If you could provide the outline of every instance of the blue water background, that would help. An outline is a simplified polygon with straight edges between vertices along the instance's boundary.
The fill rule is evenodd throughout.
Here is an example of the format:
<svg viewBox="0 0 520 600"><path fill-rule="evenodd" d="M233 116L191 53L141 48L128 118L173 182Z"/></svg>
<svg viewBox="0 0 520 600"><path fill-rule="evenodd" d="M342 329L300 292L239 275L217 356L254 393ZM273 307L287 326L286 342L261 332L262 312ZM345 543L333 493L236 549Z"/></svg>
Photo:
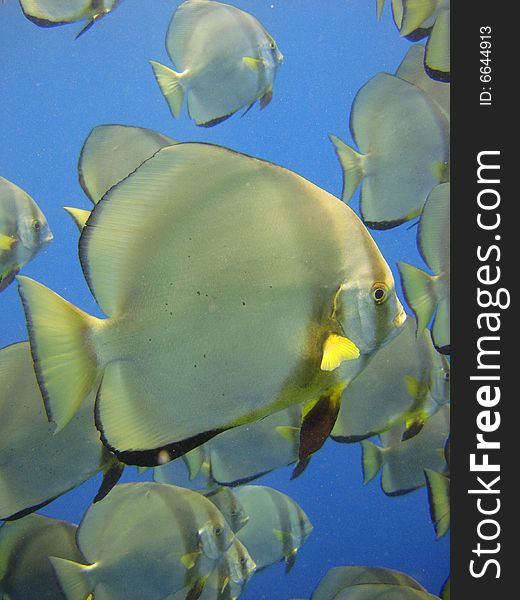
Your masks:
<svg viewBox="0 0 520 600"><path fill-rule="evenodd" d="M22 270L24 274L37 279L93 315L102 316L86 285L77 258L77 228L61 207L65 205L92 208L77 181L77 159L85 137L97 124L116 123L148 127L181 141L196 140L216 143L287 166L337 196L341 196L342 172L327 134L333 133L352 144L348 125L351 105L358 89L379 71L395 72L410 43L399 38L387 6L380 23L376 20L375 0L236 0L233 4L254 14L274 37L286 59L276 79L272 104L261 113L256 106L243 118L237 115L213 129L198 129L185 115L174 121L155 82L148 60L154 59L171 66L163 43L169 20L179 2L170 0L124 0L119 7L77 41L73 41L79 24L42 30L24 18L16 0L9 0L0 7L0 174L25 189L40 204L56 237L50 247ZM416 578L436 595L449 570L449 546L447 538L436 542L429 514L425 489L399 498L386 498L376 479L366 486L362 485L360 445L340 445L329 441L300 479L289 482L290 469L282 469L260 480L292 496L304 508L314 525L314 532L300 552L293 571L285 577L282 563L254 576L243 596L244 600L283 600L308 597L321 577L334 565L363 564L400 569ZM416 248L416 229L405 226L373 235L396 276L399 294L403 298L395 267L396 259L424 266ZM0 296L0 347L27 338L23 310L14 284ZM48 506L42 513L78 523L97 489L97 478ZM136 471L128 467L123 480L136 480ZM357 209L357 195L351 205Z"/></svg>

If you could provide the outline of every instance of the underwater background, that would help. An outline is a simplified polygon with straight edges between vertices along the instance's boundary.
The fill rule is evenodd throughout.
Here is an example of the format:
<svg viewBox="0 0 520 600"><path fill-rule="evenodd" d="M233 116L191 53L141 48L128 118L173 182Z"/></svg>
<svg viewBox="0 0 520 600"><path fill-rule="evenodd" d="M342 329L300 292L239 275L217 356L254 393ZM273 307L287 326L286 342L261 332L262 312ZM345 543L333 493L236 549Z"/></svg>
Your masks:
<svg viewBox="0 0 520 600"><path fill-rule="evenodd" d="M203 141L219 144L287 167L340 198L342 187L342 171L328 136L331 132L353 145L349 129L350 109L357 90L379 71L395 72L411 43L400 37L387 6L378 23L375 0L234 0L232 4L253 14L273 36L285 58L277 74L272 104L262 112L255 106L242 119L239 114L212 129L199 128L184 114L174 121L157 86L148 59L170 64L164 45L166 29L179 0L127 0L75 42L78 24L47 29L39 28L24 18L17 1L0 4L1 112L0 174L29 192L45 214L54 235L54 241L21 272L40 281L92 315L102 316L85 282L77 256L77 227L61 207L68 205L92 208L77 179L77 161L83 142L93 127L100 124L126 124L150 128L180 141ZM449 538L436 539L429 513L426 488L398 497L386 497L379 486L379 476L364 487L359 444L336 444L329 440L300 478L290 482L291 467L280 469L257 481L288 494L305 510L315 529L298 554L294 569L286 576L282 562L254 575L241 597L247 600L307 598L331 566L354 564L386 567L403 571L421 582L431 593L437 594L449 571ZM388 231L370 231L393 271L401 301L405 304L396 267L397 259L425 268L416 246L416 228L406 224ZM24 315L15 284L0 295L0 348L27 338ZM42 514L78 523L99 487L100 475L41 510ZM121 481L151 479L128 466ZM358 209L358 191L350 206Z"/></svg>

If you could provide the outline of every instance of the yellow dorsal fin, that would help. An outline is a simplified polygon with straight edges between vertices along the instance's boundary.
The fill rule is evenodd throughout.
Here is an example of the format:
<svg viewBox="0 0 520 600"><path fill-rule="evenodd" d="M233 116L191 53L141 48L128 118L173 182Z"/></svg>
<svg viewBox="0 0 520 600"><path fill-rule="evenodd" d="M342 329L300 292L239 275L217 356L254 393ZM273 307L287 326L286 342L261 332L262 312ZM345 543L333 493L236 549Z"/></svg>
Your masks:
<svg viewBox="0 0 520 600"><path fill-rule="evenodd" d="M253 71L257 71L261 69L264 65L264 61L261 59L247 56L242 59L244 63L247 67Z"/></svg>
<svg viewBox="0 0 520 600"><path fill-rule="evenodd" d="M331 371L335 369L343 362L349 360L354 360L359 358L360 354L359 350L353 342L347 338L336 334L330 334L325 341L323 348L323 355L321 363L321 370L327 371Z"/></svg>
<svg viewBox="0 0 520 600"><path fill-rule="evenodd" d="M427 386L419 381L415 378L411 376L407 375L404 378L404 382L407 390L409 394L412 398L418 399L422 399L427 394L428 390Z"/></svg>
<svg viewBox="0 0 520 600"><path fill-rule="evenodd" d="M199 549L197 551L189 553L184 554L181 558L181 561L184 567L189 570L189 569L193 568L200 554L200 553Z"/></svg>

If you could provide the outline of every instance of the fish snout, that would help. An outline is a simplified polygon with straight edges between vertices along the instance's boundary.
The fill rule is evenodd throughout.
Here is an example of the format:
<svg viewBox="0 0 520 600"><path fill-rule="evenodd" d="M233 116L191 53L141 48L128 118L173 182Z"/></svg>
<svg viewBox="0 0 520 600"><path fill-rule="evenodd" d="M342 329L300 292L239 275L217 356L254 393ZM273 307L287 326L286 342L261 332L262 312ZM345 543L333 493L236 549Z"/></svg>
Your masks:
<svg viewBox="0 0 520 600"><path fill-rule="evenodd" d="M406 319L406 314L404 310L402 305L398 299L397 302L397 313L394 319L393 318L393 323L394 327L399 328L403 325Z"/></svg>

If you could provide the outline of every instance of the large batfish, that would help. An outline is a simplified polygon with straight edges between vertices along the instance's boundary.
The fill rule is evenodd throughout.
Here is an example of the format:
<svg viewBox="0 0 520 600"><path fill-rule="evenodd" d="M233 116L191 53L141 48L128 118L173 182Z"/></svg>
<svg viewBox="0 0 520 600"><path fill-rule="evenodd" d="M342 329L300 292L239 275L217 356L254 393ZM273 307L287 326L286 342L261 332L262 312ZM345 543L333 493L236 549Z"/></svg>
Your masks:
<svg viewBox="0 0 520 600"><path fill-rule="evenodd" d="M394 336L406 318L396 294L391 271L361 221L345 204L291 171L217 146L189 142L163 148L128 177L110 189L92 211L80 237L80 258L87 281L108 320L91 317L42 285L27 278L20 278L20 289L24 303L38 377L50 418L61 428L73 417L91 390L97 390L96 421L104 442L124 462L152 467L183 454L228 429L251 422L295 404L305 404L298 458L306 458L322 445L334 423L343 389L375 350Z"/></svg>

